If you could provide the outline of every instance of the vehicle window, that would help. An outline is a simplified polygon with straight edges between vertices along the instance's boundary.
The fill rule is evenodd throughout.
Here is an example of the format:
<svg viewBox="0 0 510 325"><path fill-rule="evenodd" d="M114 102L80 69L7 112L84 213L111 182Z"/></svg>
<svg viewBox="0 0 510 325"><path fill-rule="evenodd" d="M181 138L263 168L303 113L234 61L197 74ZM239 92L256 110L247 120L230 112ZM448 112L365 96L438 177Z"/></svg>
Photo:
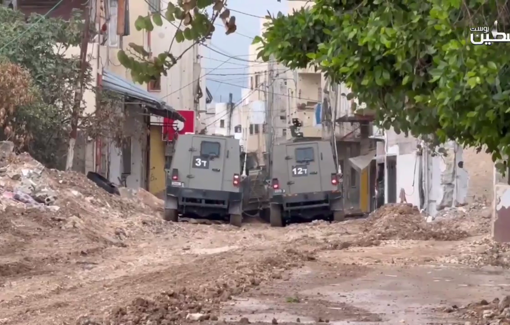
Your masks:
<svg viewBox="0 0 510 325"><path fill-rule="evenodd" d="M296 162L310 162L314 161L314 151L312 147L307 147L305 148L296 148L295 151L295 156Z"/></svg>
<svg viewBox="0 0 510 325"><path fill-rule="evenodd" d="M221 147L219 142L202 141L201 143L200 154L202 156L211 157L219 157L220 155L220 149Z"/></svg>

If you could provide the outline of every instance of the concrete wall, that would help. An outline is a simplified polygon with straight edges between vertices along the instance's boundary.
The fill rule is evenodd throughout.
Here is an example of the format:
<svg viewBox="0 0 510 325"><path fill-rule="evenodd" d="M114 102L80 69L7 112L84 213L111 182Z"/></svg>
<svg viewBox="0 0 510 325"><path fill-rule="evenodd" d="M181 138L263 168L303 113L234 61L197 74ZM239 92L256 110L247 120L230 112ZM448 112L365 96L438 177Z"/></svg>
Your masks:
<svg viewBox="0 0 510 325"><path fill-rule="evenodd" d="M145 130L146 128L142 109L137 105L127 105L126 109L128 116L125 126L126 134L131 138L131 173L126 178L126 185L130 188L146 188L147 154L147 139ZM108 169L108 179L112 182L118 184L124 171L122 150L112 143L108 144L108 156L109 160Z"/></svg>

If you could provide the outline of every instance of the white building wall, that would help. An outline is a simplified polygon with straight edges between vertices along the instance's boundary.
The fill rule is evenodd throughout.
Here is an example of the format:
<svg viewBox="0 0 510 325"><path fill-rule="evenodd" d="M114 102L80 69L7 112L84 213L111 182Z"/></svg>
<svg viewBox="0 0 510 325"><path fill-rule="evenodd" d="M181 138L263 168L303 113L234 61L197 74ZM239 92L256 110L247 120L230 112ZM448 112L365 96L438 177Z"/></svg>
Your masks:
<svg viewBox="0 0 510 325"><path fill-rule="evenodd" d="M195 110L194 96L196 92L196 86L198 81L202 90L203 95L198 105L205 108L206 88L206 79L199 77L204 74L200 58L204 49L196 45L184 54L175 65L167 72L169 75L161 77L161 91L152 93L161 98L172 107L177 110ZM176 26L163 19L163 26L155 26L151 34L150 50L154 57L169 50L173 37L168 36L174 35L177 29ZM185 41L181 43L173 42L171 47L171 51L176 57L191 45L191 41ZM162 118L154 116L150 118L152 124L162 123ZM169 0L162 0L161 4L161 8L167 8Z"/></svg>

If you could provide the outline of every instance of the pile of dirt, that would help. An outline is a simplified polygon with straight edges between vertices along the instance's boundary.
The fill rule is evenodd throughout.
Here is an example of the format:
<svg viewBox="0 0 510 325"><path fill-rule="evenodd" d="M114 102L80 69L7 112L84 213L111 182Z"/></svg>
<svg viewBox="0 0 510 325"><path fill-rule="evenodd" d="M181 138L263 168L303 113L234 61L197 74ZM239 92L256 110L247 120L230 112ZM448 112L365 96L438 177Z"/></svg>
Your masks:
<svg viewBox="0 0 510 325"><path fill-rule="evenodd" d="M495 242L488 236L471 242L465 242L459 247L459 251L454 254L442 257L439 260L445 263L465 265L477 267L488 266L496 266L506 268L510 268L510 243L499 243Z"/></svg>
<svg viewBox="0 0 510 325"><path fill-rule="evenodd" d="M356 242L356 246L377 246L382 240L429 240L452 241L463 239L469 236L467 232L449 227L440 223L427 223L426 216L422 215L418 209L410 204L387 204L370 214L364 225L364 230L360 239Z"/></svg>
<svg viewBox="0 0 510 325"><path fill-rule="evenodd" d="M95 319L88 317L82 317L76 324L106 324L110 325L131 324L135 325L148 324L160 325L182 323L188 321L218 320L218 314L220 307L220 303L231 299L235 296L259 286L262 282L281 278L285 271L302 265L304 261L313 260L313 256L289 249L269 254L261 252L255 252L248 258L242 254L227 253L218 255L213 263L214 273L210 269L204 269L203 280L207 279L210 281L195 281L188 283L181 281L177 283L168 283L168 289L150 298L140 297L133 300L129 305L116 308L103 319ZM198 261L195 269L202 269L203 265ZM206 262L211 268L211 260Z"/></svg>
<svg viewBox="0 0 510 325"><path fill-rule="evenodd" d="M449 208L439 211L433 220L440 223L444 226L449 228L467 232L472 236L489 234L491 229L491 224L492 210L484 204L479 202L475 202L464 206Z"/></svg>
<svg viewBox="0 0 510 325"><path fill-rule="evenodd" d="M501 299L496 298L490 302L486 300L482 300L478 302L468 304L468 305L459 307L455 305L453 306L444 308L443 311L447 313L454 313L457 317L470 321L465 324L478 325L494 324L503 325L510 325L510 296L506 296Z"/></svg>
<svg viewBox="0 0 510 325"><path fill-rule="evenodd" d="M144 190L135 191L129 195L120 196L112 195L100 188L82 174L74 172L64 172L47 169L28 154L14 155L12 142L0 142L0 266L11 269L8 265L17 265L21 261L31 260L33 264L47 264L47 259L64 259L73 254L82 254L87 251L97 251L98 247L118 246L124 247L128 238L155 232L166 225L160 214L164 204Z"/></svg>

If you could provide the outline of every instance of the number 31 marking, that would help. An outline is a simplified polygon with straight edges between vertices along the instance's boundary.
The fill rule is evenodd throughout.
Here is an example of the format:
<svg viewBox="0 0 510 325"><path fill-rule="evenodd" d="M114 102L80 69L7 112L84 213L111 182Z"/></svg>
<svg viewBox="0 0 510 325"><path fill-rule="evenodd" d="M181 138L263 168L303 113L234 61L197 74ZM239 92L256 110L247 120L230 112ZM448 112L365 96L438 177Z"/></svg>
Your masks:
<svg viewBox="0 0 510 325"><path fill-rule="evenodd" d="M205 160L199 159L201 158L196 158L195 161L195 166L200 167L205 167L207 165L207 161Z"/></svg>

